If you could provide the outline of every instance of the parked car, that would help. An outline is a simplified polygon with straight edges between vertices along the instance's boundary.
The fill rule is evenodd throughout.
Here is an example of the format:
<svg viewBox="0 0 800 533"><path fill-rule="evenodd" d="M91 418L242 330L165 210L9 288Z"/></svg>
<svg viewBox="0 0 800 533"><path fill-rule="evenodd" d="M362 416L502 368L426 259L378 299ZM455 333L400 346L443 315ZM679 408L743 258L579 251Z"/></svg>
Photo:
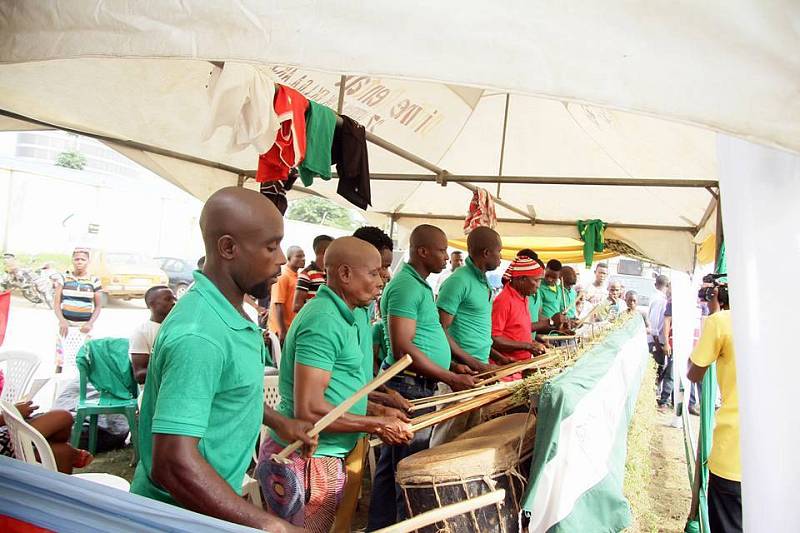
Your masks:
<svg viewBox="0 0 800 533"><path fill-rule="evenodd" d="M175 293L178 298L183 296L193 282L193 272L196 268L196 261L194 262L178 258L170 257L155 257L156 261L158 261L162 269L167 275L169 279L169 286Z"/></svg>
<svg viewBox="0 0 800 533"><path fill-rule="evenodd" d="M155 260L143 254L127 252L114 252L98 251L93 254L91 270L100 280L103 288L102 296L104 305L111 298L120 298L126 300L134 298L143 298L146 291L154 285L168 285L168 277L161 269Z"/></svg>

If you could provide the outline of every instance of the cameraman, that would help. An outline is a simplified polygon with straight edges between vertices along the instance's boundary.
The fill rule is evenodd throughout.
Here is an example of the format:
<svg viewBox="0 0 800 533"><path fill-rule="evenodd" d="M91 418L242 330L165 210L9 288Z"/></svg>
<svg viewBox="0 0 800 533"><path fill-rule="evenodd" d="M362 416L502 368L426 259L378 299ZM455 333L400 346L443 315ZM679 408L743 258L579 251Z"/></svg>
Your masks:
<svg viewBox="0 0 800 533"><path fill-rule="evenodd" d="M701 382L707 369L712 363L717 362L717 373L722 402L716 416L712 450L708 462L710 472L708 492L709 521L711 532L742 532L741 487L741 471L739 435L738 397L736 383L736 369L727 284L720 284L714 280L711 287L701 287L699 297L709 303L710 315L705 321L701 335L690 358L688 376L692 382Z"/></svg>

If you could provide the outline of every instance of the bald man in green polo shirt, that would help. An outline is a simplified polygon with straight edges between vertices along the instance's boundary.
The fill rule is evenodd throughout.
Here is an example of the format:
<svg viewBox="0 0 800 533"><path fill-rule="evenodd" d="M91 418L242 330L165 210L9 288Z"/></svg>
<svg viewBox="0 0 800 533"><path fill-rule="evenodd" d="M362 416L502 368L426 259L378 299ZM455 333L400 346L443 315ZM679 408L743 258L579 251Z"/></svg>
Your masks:
<svg viewBox="0 0 800 533"><path fill-rule="evenodd" d="M216 191L201 210L200 226L207 253L203 271L194 272L195 283L162 324L150 359L140 415L140 458L131 487L131 492L225 520L274 532L299 531L291 525L244 500L241 496L243 477L249 465L262 422L269 425L287 440L301 439L311 446L315 443L305 435L313 424L289 419L265 407L263 383L266 352L260 329L247 316L242 307L245 293L259 298L267 295L286 259L280 248L283 231L282 218L272 203L256 191L231 187Z"/></svg>
<svg viewBox="0 0 800 533"><path fill-rule="evenodd" d="M492 324L492 292L486 277L486 272L494 270L499 267L501 260L502 240L497 232L487 227L477 227L467 237L468 257L464 266L455 271L441 286L437 301L440 322L447 336L452 356L475 371L481 372L487 370L492 346L491 330Z"/></svg>

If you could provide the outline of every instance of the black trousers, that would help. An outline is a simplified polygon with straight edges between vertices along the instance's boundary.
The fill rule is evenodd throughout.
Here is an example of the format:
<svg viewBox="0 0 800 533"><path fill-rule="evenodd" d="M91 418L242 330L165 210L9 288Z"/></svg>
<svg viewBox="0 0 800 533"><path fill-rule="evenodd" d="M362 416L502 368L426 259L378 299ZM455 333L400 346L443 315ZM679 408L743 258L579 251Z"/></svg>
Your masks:
<svg viewBox="0 0 800 533"><path fill-rule="evenodd" d="M741 487L740 482L725 479L709 472L708 505L710 533L738 533L743 531L742 522Z"/></svg>

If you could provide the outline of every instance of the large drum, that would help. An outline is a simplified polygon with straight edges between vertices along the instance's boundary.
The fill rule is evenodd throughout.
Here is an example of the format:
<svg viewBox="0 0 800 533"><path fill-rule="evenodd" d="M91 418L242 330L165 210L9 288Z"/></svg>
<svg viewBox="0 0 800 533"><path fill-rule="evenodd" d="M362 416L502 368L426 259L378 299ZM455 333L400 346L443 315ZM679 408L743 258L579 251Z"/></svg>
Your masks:
<svg viewBox="0 0 800 533"><path fill-rule="evenodd" d="M399 463L396 479L403 492L409 516L414 516L433 509L475 497L499 489L505 489L505 499L500 503L457 516L419 530L424 533L451 532L483 532L515 533L520 531L520 502L525 486L525 477L519 472L520 450L524 458L530 455L533 443L533 419L526 414L515 414L489 421L466 432L453 441L409 456Z"/></svg>

